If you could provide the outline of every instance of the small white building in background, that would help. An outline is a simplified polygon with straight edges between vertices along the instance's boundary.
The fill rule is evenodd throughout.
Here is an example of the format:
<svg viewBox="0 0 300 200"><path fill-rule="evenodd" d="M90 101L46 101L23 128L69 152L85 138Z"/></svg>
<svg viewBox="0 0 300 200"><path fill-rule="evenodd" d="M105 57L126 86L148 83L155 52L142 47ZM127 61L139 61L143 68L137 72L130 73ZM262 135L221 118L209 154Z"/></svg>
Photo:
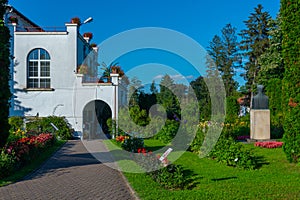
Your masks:
<svg viewBox="0 0 300 200"><path fill-rule="evenodd" d="M107 83L99 82L98 69L99 68L97 47L91 47L89 39L82 36L79 31L80 25L73 23L65 23L63 27L44 28L37 25L10 5L4 18L5 22L10 29L11 37L11 55L12 55L10 72L11 74L11 91L13 95L11 101L10 116L37 116L44 117L53 115L56 116L64 116L72 126L79 136L84 136L84 134L100 134L102 131L107 132L106 120L109 118L118 119L118 106L126 104L127 99L126 94L127 85L120 79L118 74L111 74L111 81ZM89 66L87 74L79 74L78 72L81 65ZM17 18L18 23L13 23L13 18Z"/></svg>

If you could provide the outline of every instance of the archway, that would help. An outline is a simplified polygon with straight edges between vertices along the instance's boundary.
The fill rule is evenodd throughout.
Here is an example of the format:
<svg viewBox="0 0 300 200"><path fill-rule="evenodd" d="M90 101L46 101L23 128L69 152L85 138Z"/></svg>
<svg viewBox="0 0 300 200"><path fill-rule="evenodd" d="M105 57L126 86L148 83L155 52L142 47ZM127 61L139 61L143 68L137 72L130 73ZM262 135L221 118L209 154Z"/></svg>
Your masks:
<svg viewBox="0 0 300 200"><path fill-rule="evenodd" d="M90 139L88 140L102 138L106 135L108 138L109 136L109 128L107 124L107 120L112 118L112 112L110 107L108 104L101 100L96 100L92 101L87 104L86 105L83 110L83 139Z"/></svg>

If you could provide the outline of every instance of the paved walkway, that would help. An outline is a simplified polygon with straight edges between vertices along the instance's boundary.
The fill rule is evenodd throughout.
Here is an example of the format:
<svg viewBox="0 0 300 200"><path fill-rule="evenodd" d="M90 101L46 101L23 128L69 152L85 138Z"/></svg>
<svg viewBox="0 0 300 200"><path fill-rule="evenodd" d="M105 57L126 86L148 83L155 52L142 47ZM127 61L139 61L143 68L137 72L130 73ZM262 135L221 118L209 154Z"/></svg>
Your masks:
<svg viewBox="0 0 300 200"><path fill-rule="evenodd" d="M40 169L18 182L4 187L0 187L0 199L6 200L13 199L44 199L61 199L59 200L68 199L74 200L77 199L81 199L85 200L90 199L96 200L97 199L121 200L132 199L137 199L124 177L120 172L109 167L101 163L88 152L80 140L70 140L46 162ZM105 149L102 142L100 142L101 148Z"/></svg>

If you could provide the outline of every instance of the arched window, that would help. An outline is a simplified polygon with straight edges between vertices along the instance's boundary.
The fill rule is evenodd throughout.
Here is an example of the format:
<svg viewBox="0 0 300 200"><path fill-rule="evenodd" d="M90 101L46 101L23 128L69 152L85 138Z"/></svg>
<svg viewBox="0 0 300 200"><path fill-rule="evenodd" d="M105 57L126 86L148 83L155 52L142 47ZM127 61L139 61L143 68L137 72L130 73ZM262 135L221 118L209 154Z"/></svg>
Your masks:
<svg viewBox="0 0 300 200"><path fill-rule="evenodd" d="M46 50L42 49L35 49L30 52L28 56L27 67L28 74L27 77L27 87L30 88L50 88L51 84L50 73L50 56L48 52Z"/></svg>

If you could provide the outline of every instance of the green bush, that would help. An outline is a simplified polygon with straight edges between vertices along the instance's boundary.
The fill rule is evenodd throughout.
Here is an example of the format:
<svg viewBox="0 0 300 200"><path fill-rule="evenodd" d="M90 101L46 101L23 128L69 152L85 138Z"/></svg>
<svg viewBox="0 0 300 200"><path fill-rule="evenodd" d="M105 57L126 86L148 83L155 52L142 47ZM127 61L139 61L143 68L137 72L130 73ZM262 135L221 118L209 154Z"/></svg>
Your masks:
<svg viewBox="0 0 300 200"><path fill-rule="evenodd" d="M27 133L26 134L25 130L18 129L14 131L12 130L11 129L7 142L7 144L14 142L24 137L26 137Z"/></svg>
<svg viewBox="0 0 300 200"><path fill-rule="evenodd" d="M108 119L106 123L107 123L109 133L106 135L108 138L112 138L112 134L113 136L116 131L116 121L110 118L111 119ZM126 134L123 130L118 127L118 131L117 135L126 135Z"/></svg>
<svg viewBox="0 0 300 200"><path fill-rule="evenodd" d="M222 138L220 138L215 147L210 153L210 157L222 163L224 163L228 166L239 167L245 169L256 169L258 166L257 158L254 154L253 150L249 149L247 149L240 143L236 142L232 139Z"/></svg>
<svg viewBox="0 0 300 200"><path fill-rule="evenodd" d="M250 122L249 115L245 115L247 116L237 118L236 120L231 123L226 122L221 124L215 122L207 121L201 122L199 123L197 132L195 137L193 141L190 146L189 150L196 153L200 153L200 150L205 137L208 130L211 129L217 128L220 126L222 127L222 131L221 136L223 138L228 138L226 139L232 138L236 139L239 136L250 136Z"/></svg>
<svg viewBox="0 0 300 200"><path fill-rule="evenodd" d="M30 122L26 124L26 128L28 132L32 132L37 134L42 133L53 133L58 137L65 140L73 138L72 137L72 131L73 131L67 121L64 117L50 116L49 117L39 118L35 119ZM52 122L59 130L56 131L51 125Z"/></svg>
<svg viewBox="0 0 300 200"><path fill-rule="evenodd" d="M163 161L159 161L159 156L155 155L151 151L147 152L148 151L144 148L139 148L138 150L138 154L134 155L135 160L147 173L154 181L158 183L162 186L167 189L182 189L186 187L189 182L189 178L187 174L185 174L183 168L179 165L173 164L169 164L169 162L166 157Z"/></svg>
<svg viewBox="0 0 300 200"><path fill-rule="evenodd" d="M167 189L182 189L186 186L187 182L187 179L184 173L184 171L182 167L180 165L170 164L170 165L155 171L149 173L152 179L159 183L160 185Z"/></svg>
<svg viewBox="0 0 300 200"><path fill-rule="evenodd" d="M8 120L10 127L10 133L17 131L19 128L20 130L24 129L24 125L23 118L19 116L13 116L8 119Z"/></svg>
<svg viewBox="0 0 300 200"><path fill-rule="evenodd" d="M143 148L144 146L144 140L142 138L132 137L127 138L129 139L125 139L121 146L123 146L121 147L127 151L136 153L136 151L137 153L139 148Z"/></svg>
<svg viewBox="0 0 300 200"><path fill-rule="evenodd" d="M11 143L18 140L19 139L23 137L22 133L23 133L25 134L24 129L24 125L23 118L19 116L13 116L8 119L9 125L10 125L9 136L7 140L7 143Z"/></svg>
<svg viewBox="0 0 300 200"><path fill-rule="evenodd" d="M205 133L199 128L196 133L196 135L189 148L189 150L196 153L200 153L200 149L203 143L205 137Z"/></svg>
<svg viewBox="0 0 300 200"><path fill-rule="evenodd" d="M234 119L236 120L231 122L232 123L225 122L223 128L222 132L222 136L226 138L237 138L238 136L242 136L249 135L250 137L250 115L247 115L245 116Z"/></svg>
<svg viewBox="0 0 300 200"><path fill-rule="evenodd" d="M5 177L12 173L14 171L16 162L16 157L14 156L14 152L12 152L9 154L4 151L6 150L1 150L0 159L0 179Z"/></svg>
<svg viewBox="0 0 300 200"><path fill-rule="evenodd" d="M157 139L166 144L171 142L171 141L176 135L179 128L180 123L174 120L166 120L166 122L162 129L154 136L154 139Z"/></svg>

